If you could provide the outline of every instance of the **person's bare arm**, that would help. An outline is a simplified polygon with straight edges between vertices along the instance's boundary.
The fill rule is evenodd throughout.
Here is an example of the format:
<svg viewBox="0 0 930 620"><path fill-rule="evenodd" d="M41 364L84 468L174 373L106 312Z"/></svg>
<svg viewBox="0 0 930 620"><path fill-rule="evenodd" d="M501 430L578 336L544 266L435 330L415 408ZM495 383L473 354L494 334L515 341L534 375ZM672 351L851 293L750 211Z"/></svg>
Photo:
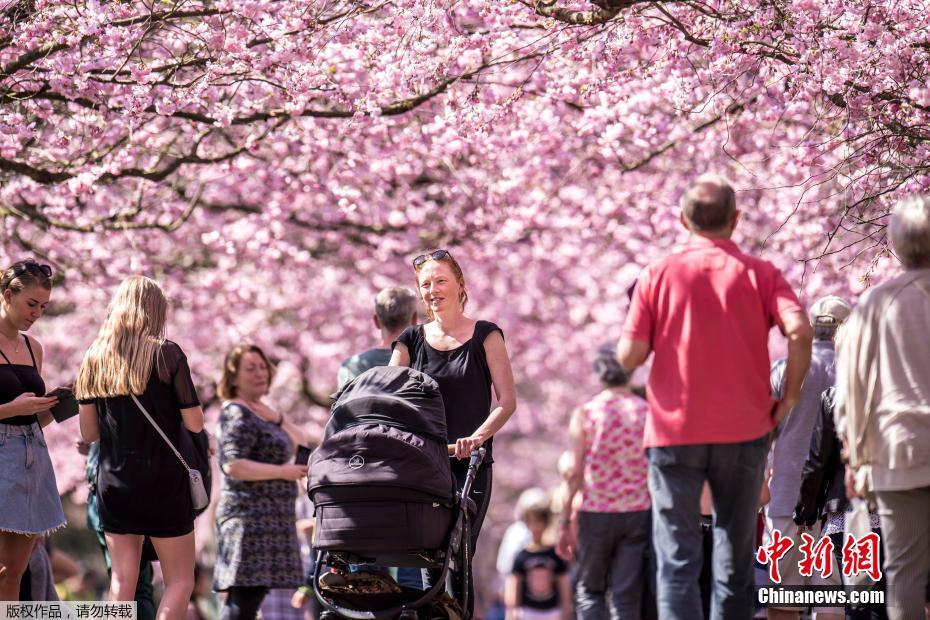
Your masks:
<svg viewBox="0 0 930 620"><path fill-rule="evenodd" d="M513 373L508 354L502 334L495 330L488 335L484 343L484 347L493 385L498 401L483 424L470 437L460 438L449 438L456 440L456 458L464 458L470 456L472 450L479 447L488 440L505 425L515 411L517 406Z"/></svg>
<svg viewBox="0 0 930 620"><path fill-rule="evenodd" d="M288 435L295 445L301 445L311 447L320 443L321 438L318 433L312 432L292 421L289 416L281 413L281 427Z"/></svg>
<svg viewBox="0 0 930 620"><path fill-rule="evenodd" d="M186 429L193 433L198 433L204 429L204 415L202 407L198 406L189 408L181 409L182 422Z"/></svg>
<svg viewBox="0 0 930 620"><path fill-rule="evenodd" d="M567 561L573 559L576 543L572 522L572 515L574 499L582 484L583 478L585 436L582 421L582 412L579 407L572 414L570 424L570 449L572 453L573 463L569 474L563 481L563 506L558 528L558 538L556 548L558 555Z"/></svg>
<svg viewBox="0 0 930 620"><path fill-rule="evenodd" d="M37 396L30 392L26 392L18 396L13 401L0 405L0 420L23 415L31 415L35 414L41 417L43 412L48 413L49 417L48 409L57 402L57 398L50 398L42 396Z"/></svg>
<svg viewBox="0 0 930 620"><path fill-rule="evenodd" d="M79 404L79 424L82 440L87 443L92 443L99 440L100 436L96 405L92 404Z"/></svg>
<svg viewBox="0 0 930 620"><path fill-rule="evenodd" d="M307 475L308 466L289 463L281 464L265 463L249 459L235 459L223 465L223 471L233 479L244 481L252 481L275 480L279 479L296 481Z"/></svg>
<svg viewBox="0 0 930 620"><path fill-rule="evenodd" d="M788 352L784 376L784 385L781 399L777 403L773 412L773 418L777 425L799 401L801 388L810 365L813 337L813 331L805 314L800 311L792 311L781 317L784 334L788 341Z"/></svg>
<svg viewBox="0 0 930 620"><path fill-rule="evenodd" d="M571 620L574 616L573 601L571 583L567 574L562 574L558 576L558 585L562 614L562 620Z"/></svg>
<svg viewBox="0 0 930 620"><path fill-rule="evenodd" d="M52 547L49 554L49 562L51 566L54 584L58 584L70 578L77 576L80 572L80 566L73 558L56 547Z"/></svg>
<svg viewBox="0 0 930 620"><path fill-rule="evenodd" d="M297 519L296 528L299 536L301 536L308 544L312 541L314 529L315 529L315 518L309 518Z"/></svg>
<svg viewBox="0 0 930 620"><path fill-rule="evenodd" d="M772 469L767 466L765 472L760 491L759 506L761 508L768 504L771 499L771 493L769 484L771 479Z"/></svg>
<svg viewBox="0 0 930 620"><path fill-rule="evenodd" d="M505 584L504 599L506 610L506 620L516 620L518 617L520 583L521 577L511 573L507 576Z"/></svg>
<svg viewBox="0 0 930 620"><path fill-rule="evenodd" d="M651 351L651 345L646 341L631 339L625 336L620 339L617 346L616 357L618 362L625 370L630 371L642 365L648 357Z"/></svg>

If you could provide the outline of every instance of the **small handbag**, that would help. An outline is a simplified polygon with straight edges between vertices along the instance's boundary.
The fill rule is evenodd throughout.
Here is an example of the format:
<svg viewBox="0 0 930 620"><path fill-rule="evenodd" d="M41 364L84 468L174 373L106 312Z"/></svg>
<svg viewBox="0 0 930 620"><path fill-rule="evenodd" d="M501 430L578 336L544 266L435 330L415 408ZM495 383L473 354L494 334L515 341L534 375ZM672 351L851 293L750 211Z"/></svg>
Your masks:
<svg viewBox="0 0 930 620"><path fill-rule="evenodd" d="M210 499L204 483L203 477L199 471L190 467L180 453L152 418L135 395L130 393L132 399L140 410L175 454L189 474L190 490L193 506L195 511L203 510L209 503Z"/></svg>

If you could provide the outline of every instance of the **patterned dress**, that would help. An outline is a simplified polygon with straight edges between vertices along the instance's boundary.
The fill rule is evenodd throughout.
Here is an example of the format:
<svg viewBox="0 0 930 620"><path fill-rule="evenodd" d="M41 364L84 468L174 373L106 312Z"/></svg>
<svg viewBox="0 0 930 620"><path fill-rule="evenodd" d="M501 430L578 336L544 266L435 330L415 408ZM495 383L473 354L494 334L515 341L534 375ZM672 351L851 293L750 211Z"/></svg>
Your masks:
<svg viewBox="0 0 930 620"><path fill-rule="evenodd" d="M299 587L303 582L296 528L295 504L298 488L296 482L281 480L243 481L234 479L224 473L216 517L217 533L217 558L214 573L214 590L223 591L233 586L263 586L271 588ZM239 403L226 402L220 416L220 466L237 459L247 459L264 463L283 464L292 461L295 448L284 430L272 423L264 420Z"/></svg>
<svg viewBox="0 0 930 620"><path fill-rule="evenodd" d="M648 510L651 505L647 482L648 465L643 448L643 435L648 406L645 401L631 394L613 392L605 390L581 407L582 423L585 437L584 476L581 510L587 512L621 513Z"/></svg>

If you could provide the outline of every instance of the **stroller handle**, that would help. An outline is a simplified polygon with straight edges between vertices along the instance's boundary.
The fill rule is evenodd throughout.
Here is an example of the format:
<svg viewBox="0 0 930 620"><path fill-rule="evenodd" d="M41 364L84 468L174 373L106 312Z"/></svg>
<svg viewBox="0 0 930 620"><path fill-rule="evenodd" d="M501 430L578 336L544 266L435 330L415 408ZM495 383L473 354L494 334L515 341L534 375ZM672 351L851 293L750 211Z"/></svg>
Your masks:
<svg viewBox="0 0 930 620"><path fill-rule="evenodd" d="M487 450L483 447L479 447L472 450L471 454L471 458L474 459L475 457L480 455L482 461L483 460ZM456 444L447 444L447 451L449 456L454 456L456 451Z"/></svg>

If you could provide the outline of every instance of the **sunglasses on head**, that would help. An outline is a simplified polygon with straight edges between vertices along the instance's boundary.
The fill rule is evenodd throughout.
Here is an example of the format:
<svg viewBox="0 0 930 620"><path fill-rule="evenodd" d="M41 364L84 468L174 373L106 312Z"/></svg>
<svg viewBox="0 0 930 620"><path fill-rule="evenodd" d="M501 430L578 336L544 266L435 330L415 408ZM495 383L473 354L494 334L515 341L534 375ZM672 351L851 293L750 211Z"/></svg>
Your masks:
<svg viewBox="0 0 930 620"><path fill-rule="evenodd" d="M13 266L14 277L18 277L28 272L38 272L42 274L47 278L51 278L52 274L52 268L46 264L40 264L33 260L26 260Z"/></svg>
<svg viewBox="0 0 930 620"><path fill-rule="evenodd" d="M428 260L432 259L437 261L447 257L451 258L451 254L446 250L440 249L431 253L420 255L413 259L413 265L415 269L419 267Z"/></svg>

